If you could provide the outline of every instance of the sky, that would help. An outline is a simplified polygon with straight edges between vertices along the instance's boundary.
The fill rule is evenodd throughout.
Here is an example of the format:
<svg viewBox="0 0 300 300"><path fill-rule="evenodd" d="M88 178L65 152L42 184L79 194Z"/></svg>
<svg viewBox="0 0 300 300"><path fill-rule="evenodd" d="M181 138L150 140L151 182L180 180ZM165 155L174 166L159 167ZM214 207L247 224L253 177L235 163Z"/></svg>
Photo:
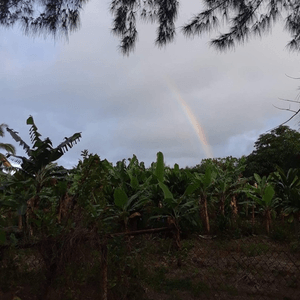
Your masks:
<svg viewBox="0 0 300 300"><path fill-rule="evenodd" d="M274 107L289 108L288 103L278 98L297 100L300 81L289 77L300 77L299 54L288 51L285 47L290 38L280 22L270 34L260 39L254 39L234 50L221 53L210 47L209 42L216 34L188 39L181 34L179 29L196 12L202 10L198 0L181 1L175 41L163 48L155 47L156 24L138 23L139 38L134 52L124 57L118 49L119 39L111 33L112 17L109 11L109 1L92 1L86 4L81 16L81 28L70 35L69 40L54 40L50 37L37 37L25 36L17 26L11 29L0 28L0 61L1 123L5 123L30 144L29 128L25 121L31 114L43 138L50 137L54 147L76 132L81 132L83 138L57 162L68 168L75 166L81 158L80 153L85 149L113 163L135 155L147 165L156 160L156 152L163 152L166 165L173 166L176 162L182 167L198 165L203 158L249 155L254 149L254 143L260 135L286 121L292 114ZM8 134L0 141L15 144L18 156L25 154ZM287 124L294 129L299 129L298 118ZM291 105L290 109L299 109L298 105Z"/></svg>

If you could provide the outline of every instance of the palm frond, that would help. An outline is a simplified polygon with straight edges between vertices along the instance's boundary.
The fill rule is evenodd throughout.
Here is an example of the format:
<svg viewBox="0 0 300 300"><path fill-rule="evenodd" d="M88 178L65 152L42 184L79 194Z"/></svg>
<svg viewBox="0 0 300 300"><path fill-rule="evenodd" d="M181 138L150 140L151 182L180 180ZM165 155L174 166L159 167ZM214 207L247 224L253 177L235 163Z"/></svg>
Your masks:
<svg viewBox="0 0 300 300"><path fill-rule="evenodd" d="M29 156L31 153L31 152L30 148L27 143L24 142L23 139L21 139L17 132L7 127L6 129L10 134L15 141L19 143L19 145L23 147L23 148Z"/></svg>
<svg viewBox="0 0 300 300"><path fill-rule="evenodd" d="M27 120L26 124L29 125L31 125L31 127L29 131L30 133L30 138L33 145L35 145L37 143L41 142L40 136L42 135L37 131L38 129L34 122L33 118L31 115Z"/></svg>
<svg viewBox="0 0 300 300"><path fill-rule="evenodd" d="M68 148L72 148L74 145L75 144L80 141L81 135L81 131L80 133L76 133L74 134L70 137L69 138L65 137L65 141L60 144L56 147L56 150L61 151L62 151L62 155L63 154L69 150Z"/></svg>

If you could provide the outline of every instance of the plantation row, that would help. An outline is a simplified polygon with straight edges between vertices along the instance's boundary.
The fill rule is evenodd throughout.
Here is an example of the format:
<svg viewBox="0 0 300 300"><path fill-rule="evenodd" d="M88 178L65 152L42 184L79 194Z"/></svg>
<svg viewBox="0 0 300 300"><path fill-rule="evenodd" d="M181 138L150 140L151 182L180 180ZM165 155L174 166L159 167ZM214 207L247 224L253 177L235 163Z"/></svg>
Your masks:
<svg viewBox="0 0 300 300"><path fill-rule="evenodd" d="M92 228L96 232L104 236L112 233L159 227L171 227L176 230L179 240L180 233L195 231L208 234L234 227L240 219L249 220L253 228L257 217L264 222L266 234L269 234L272 227L272 220L279 219L283 222L294 222L297 235L299 231L300 201L300 168L291 169L292 161L297 165L299 150L298 140L299 133L283 125L263 136L255 143L256 149L250 156L238 159L232 157L202 160L201 164L191 168L180 169L177 163L173 168L165 166L162 152L157 153L157 160L148 168L133 155L131 159L119 161L115 166L106 160L100 160L98 155L89 154L87 150L82 151L82 157L77 166L70 170L58 166L54 162L82 138L80 133L76 133L54 148L49 138L42 140L31 115L27 120L30 130L32 148L13 130L3 123L0 127L2 137L4 127L11 136L27 152L28 158L15 155L14 147L7 143L0 146L10 152L6 157L1 154L0 191L0 243L16 242L18 236L37 239L47 239L78 228ZM12 168L8 158L17 159L22 168ZM250 170L255 170L268 176L260 176Z"/></svg>
<svg viewBox="0 0 300 300"><path fill-rule="evenodd" d="M162 152L157 154L157 161L147 168L136 157L118 162L115 166L106 160L100 160L99 156L83 151L83 157L76 167L68 171L54 164L49 164L42 168L33 176L19 170L14 173L1 173L1 201L0 242L5 245L9 239L15 242L18 236L37 239L43 239L56 236L76 228L90 228L103 235L112 233L133 231L149 228L169 226L177 229L179 233L195 231L208 234L229 229L241 219L249 220L252 225L258 221L264 221L265 231L269 234L272 227L272 220L279 219L283 222L294 222L296 233L298 233L300 204L299 198L300 178L298 169L290 169L286 175L281 169L261 178L257 173L251 178L243 178L244 160L230 157L222 159L205 159L198 167L182 169L176 164L173 168L165 166Z"/></svg>

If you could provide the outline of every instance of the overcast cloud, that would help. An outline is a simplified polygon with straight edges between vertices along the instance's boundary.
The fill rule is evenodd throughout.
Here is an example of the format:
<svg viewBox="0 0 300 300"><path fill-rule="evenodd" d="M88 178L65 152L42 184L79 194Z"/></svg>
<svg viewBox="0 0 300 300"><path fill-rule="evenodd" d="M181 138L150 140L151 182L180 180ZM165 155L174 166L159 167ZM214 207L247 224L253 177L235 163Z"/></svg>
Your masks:
<svg viewBox="0 0 300 300"><path fill-rule="evenodd" d="M277 98L296 99L299 81L288 78L285 74L299 78L299 55L285 50L289 36L278 26L274 29L272 35L252 41L230 52L220 53L209 47L209 36L191 39L185 39L179 31L175 42L162 49L154 47L156 25L139 24L139 41L135 50L129 57L121 55L118 49L119 40L110 33L112 18L108 10L108 3L94 0L87 4L83 12L81 29L71 35L68 43L50 39L25 37L18 28L0 30L0 57L1 123L6 123L30 143L26 120L31 114L44 138L50 136L55 147L65 137L82 131L82 141L61 158L59 162L68 168L74 166L80 158L81 151L87 149L114 163L134 154L147 165L156 159L156 152L163 151L167 165L178 163L182 167L198 164L206 155L204 148L192 125L179 97L187 103L200 125L214 157L248 155L253 149L254 143L260 134L280 124L292 115L279 110L272 105L288 108L287 103L281 102ZM199 1L181 1L181 14L177 23L180 27L197 9ZM295 120L288 124L293 128L299 128ZM7 134L3 142L14 142ZM18 154L24 153L17 147Z"/></svg>

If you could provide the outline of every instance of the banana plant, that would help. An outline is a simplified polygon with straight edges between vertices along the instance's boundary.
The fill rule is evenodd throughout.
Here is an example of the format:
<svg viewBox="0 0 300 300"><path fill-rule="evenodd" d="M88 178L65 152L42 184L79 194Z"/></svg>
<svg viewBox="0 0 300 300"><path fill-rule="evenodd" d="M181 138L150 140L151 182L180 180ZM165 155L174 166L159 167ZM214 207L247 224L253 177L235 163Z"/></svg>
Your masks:
<svg viewBox="0 0 300 300"><path fill-rule="evenodd" d="M277 172L273 172L273 180L275 184L275 188L278 196L281 201L281 206L283 210L284 215L289 217L289 222L294 222L295 228L296 233L299 234L300 230L299 231L300 213L300 176L299 169L289 169L286 174L281 168L277 167Z"/></svg>
<svg viewBox="0 0 300 300"><path fill-rule="evenodd" d="M274 197L275 195L275 190L270 182L271 176L266 177L266 176L261 177L255 173L254 176L256 182L254 186L248 185L245 190L247 194L247 196L254 200L258 204L263 215L265 220L267 234L269 234L272 221L272 214L275 215L276 213L275 209L278 205L278 198Z"/></svg>
<svg viewBox="0 0 300 300"><path fill-rule="evenodd" d="M128 227L131 219L133 224L133 230L136 230L137 221L141 216L141 211L146 203L147 203L147 199L142 195L144 190L140 190L130 197L128 197L126 193L122 188L119 187L114 190L114 201L115 207L114 214L114 218L117 218L121 223L126 232L128 232L130 228Z"/></svg>
<svg viewBox="0 0 300 300"><path fill-rule="evenodd" d="M180 231L183 224L188 224L195 227L199 225L197 221L198 220L196 216L198 209L198 204L194 197L191 197L186 190L180 195L178 194L174 195L170 190L167 184L171 187L173 183L165 181L167 177L165 173L164 159L162 153L158 151L157 156L157 160L155 166L156 167L153 173L153 177L157 180L158 187L162 190L163 194L163 198L157 211L160 214L155 218L167 218L168 224L175 228L175 240L178 248L180 249ZM175 164L173 171L178 177L179 173L179 166ZM172 172L168 169L167 167L168 172Z"/></svg>
<svg viewBox="0 0 300 300"><path fill-rule="evenodd" d="M146 194L148 192L150 181L146 174L144 164L139 162L134 154L132 159L128 159L129 165L125 159L121 161L117 162L116 166L106 163L107 174L105 183L103 187L104 198L105 198L107 202L108 216L104 218L107 223L112 220L116 223L121 224L121 230L129 231L131 229L136 228L137 220L141 218L146 206L150 201ZM112 226L113 222L109 224ZM118 222L114 221L118 220Z"/></svg>
<svg viewBox="0 0 300 300"><path fill-rule="evenodd" d="M207 164L204 174L200 174L196 173L192 174L191 179L191 184L187 188L185 195L196 194L199 198L200 215L205 229L207 233L210 233L210 224L208 210L208 202L209 198L212 194L214 186L218 173L217 168L212 164Z"/></svg>
<svg viewBox="0 0 300 300"><path fill-rule="evenodd" d="M48 138L41 140L40 134L32 116L30 116L27 120L26 124L31 126L29 131L31 140L33 146L32 148L19 136L17 132L12 129L8 127L6 129L10 134L12 138L22 146L28 156L28 158L21 156L17 156L13 154L10 154L6 157L12 157L16 159L16 161L21 163L22 170L24 170L28 175L34 176L41 169L47 165L57 160L67 151L75 145L79 141L81 137L81 133L74 133L71 137L67 138L54 149L50 139Z"/></svg>
<svg viewBox="0 0 300 300"><path fill-rule="evenodd" d="M31 221L36 219L37 215L41 215L40 211L47 211L55 209L57 203L60 196L55 194L55 187L57 180L64 179L65 175L64 169L60 170L55 164L48 164L36 173L35 179L23 172L17 171L4 182L2 186L3 190L3 197L0 201L0 207L5 208L15 213L19 216L19 229L22 230L24 221L25 221L25 229L28 229L30 235L33 235L33 231Z"/></svg>
<svg viewBox="0 0 300 300"><path fill-rule="evenodd" d="M214 195L218 198L220 209L221 215L225 216L225 203L228 198L233 197L235 194L239 193L246 182L246 179L241 177L240 175L243 171L245 169L245 165L242 165L232 168L229 166L224 169L218 167L218 175L216 180L215 185Z"/></svg>
<svg viewBox="0 0 300 300"><path fill-rule="evenodd" d="M27 125L30 125L30 137L33 145L32 148L19 136L17 132L7 127L6 128L14 140L18 142L20 146L22 146L29 158L12 154L8 154L7 157L11 157L15 159L20 163L22 168L15 172L12 176L14 183L2 182L2 188L9 194L10 192L9 202L2 202L2 205L11 205L11 208L21 212L20 215L26 214L27 221L31 217L27 214L29 213L28 207L30 207L30 214L31 216L35 214L41 205L45 202L43 198L49 197L42 193L43 189L48 185L50 181L59 176L64 177L68 172L62 167L57 167L53 162L57 160L80 139L81 135L80 133L76 133L54 148L50 139L41 140L37 126L35 125L32 115L27 120ZM17 184L20 183L26 192L28 186L34 187L34 195L29 196L23 193L16 193L16 188L14 191L12 186ZM12 190L8 191L7 188L10 184ZM30 184L24 184L30 180Z"/></svg>

